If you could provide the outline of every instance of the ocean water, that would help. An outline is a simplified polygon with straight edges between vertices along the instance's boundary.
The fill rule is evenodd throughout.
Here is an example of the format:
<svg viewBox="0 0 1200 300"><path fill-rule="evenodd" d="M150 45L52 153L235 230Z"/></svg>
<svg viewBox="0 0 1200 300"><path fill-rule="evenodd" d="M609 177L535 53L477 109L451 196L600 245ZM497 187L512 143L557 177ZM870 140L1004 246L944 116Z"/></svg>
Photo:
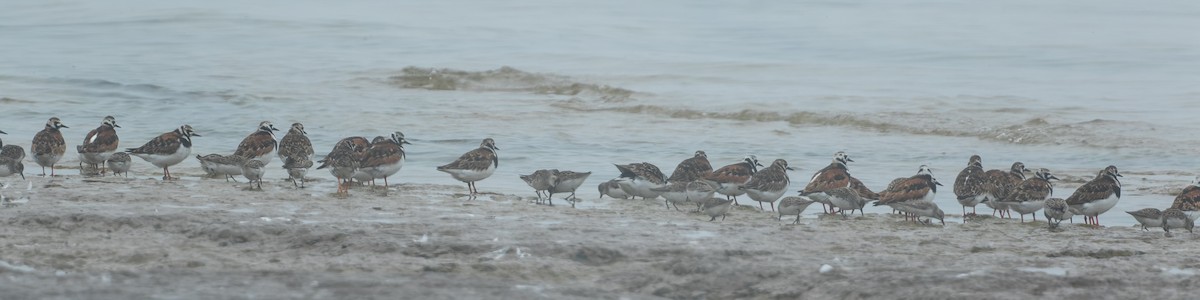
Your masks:
<svg viewBox="0 0 1200 300"><path fill-rule="evenodd" d="M1122 210L1169 206L1174 194L1198 175L1194 154L1200 143L1189 132L1200 125L1200 38L1200 4L1188 2L1140 3L1124 1L1010 1L982 3L953 1L795 1L791 2L599 1L352 1L334 4L323 1L208 1L192 3L136 1L47 1L5 4L0 13L0 128L4 142L26 146L48 117L62 117L70 149L107 114L117 117L124 147L135 147L186 122L204 136L196 138L193 153L228 153L263 120L270 120L283 131L291 122L303 122L321 156L341 137L382 135L401 130L412 142L406 167L390 182L464 185L435 170L488 137L496 138L502 160L495 176L478 184L480 191L531 194L517 176L543 167L595 172L580 190L580 198L596 198L594 185L618 175L613 163L650 162L667 171L697 150L705 150L716 169L752 153L765 162L782 157L801 170L792 173L793 189L798 189L839 150L854 157L851 172L876 190L927 163L946 186L936 200L947 213L961 212L950 191L954 177L972 153L982 155L986 169L1006 169L1015 160L1073 180L1059 184L1054 196L1064 197L1106 165L1117 165L1125 175L1123 200L1100 220L1108 226L1134 223ZM134 176L156 178L154 167L135 158ZM175 168L182 174L200 174L198 162L190 159ZM331 180L312 187L317 192L333 191ZM617 202L587 201L584 206L621 205ZM327 172L313 170L309 176L333 179ZM27 174L41 173L27 161ZM267 177L287 177L281 169ZM77 164L70 154L62 165Z"/></svg>

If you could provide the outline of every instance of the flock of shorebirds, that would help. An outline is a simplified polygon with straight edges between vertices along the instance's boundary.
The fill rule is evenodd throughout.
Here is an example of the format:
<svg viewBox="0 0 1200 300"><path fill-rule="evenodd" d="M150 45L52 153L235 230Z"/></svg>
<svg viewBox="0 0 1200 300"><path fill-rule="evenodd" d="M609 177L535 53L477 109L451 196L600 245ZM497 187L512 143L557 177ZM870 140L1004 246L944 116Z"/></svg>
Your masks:
<svg viewBox="0 0 1200 300"><path fill-rule="evenodd" d="M599 184L600 197L654 199L662 196L668 209L690 204L709 216L711 221L724 216L741 195L746 195L765 211L764 202L780 217L796 215L797 223L801 214L811 203L821 203L826 213L847 216L871 203L875 206L889 206L913 221L927 224L936 218L944 225L945 214L933 201L940 184L927 166L921 165L915 175L895 179L880 192L875 192L851 175L847 166L853 160L844 152L836 152L831 163L815 173L798 195L785 197L790 182L788 161L778 158L765 168L753 154L736 163L713 170L704 151L697 151L694 156L679 163L669 178L656 166L647 162L615 165L621 176ZM1008 170L984 170L980 156L974 154L956 178L953 190L966 218L975 215L975 207L984 203L1000 218L1011 218L1011 212L1016 211L1021 219L1040 210L1052 229L1075 215L1083 215L1086 224L1099 228L1098 216L1112 209L1121 197L1121 175L1115 165L1101 169L1095 178L1076 189L1068 198L1052 198L1054 174L1044 168L1032 172L1021 162L1013 163ZM301 188L307 171L314 166L314 150L302 123L294 123L286 135L277 142L273 123L265 121L242 141L231 155L212 154L195 156L209 176L236 180L235 176L242 175L260 190L266 165L277 155L294 185ZM155 137L140 147L118 151L117 123L114 117L106 116L99 127L89 132L77 148L82 172L128 174L131 154L163 169L163 180L173 180L168 167L181 163L191 155L192 137L200 137L189 124ZM387 178L403 168L407 139L398 131L387 137L379 136L370 141L363 137L349 137L339 141L316 169L328 169L338 180L338 195L347 195L354 181L374 184L376 179L382 179L387 190ZM1150 208L1129 212L1144 228L1160 227L1169 233L1171 228L1185 228L1190 232L1200 214L1200 177L1186 188L1166 210ZM471 199L479 193L474 183L492 176L498 166L498 148L492 138L484 138L478 148L465 153L456 160L436 168L467 184ZM537 193L537 202L552 205L553 193L570 193L565 199L575 206L575 191L592 173L543 169L520 177ZM68 127L55 116L34 136L30 151L32 160L55 176L55 164L65 155L66 145L60 129ZM0 140L0 177L18 174L23 178L25 151L20 146L3 144Z"/></svg>

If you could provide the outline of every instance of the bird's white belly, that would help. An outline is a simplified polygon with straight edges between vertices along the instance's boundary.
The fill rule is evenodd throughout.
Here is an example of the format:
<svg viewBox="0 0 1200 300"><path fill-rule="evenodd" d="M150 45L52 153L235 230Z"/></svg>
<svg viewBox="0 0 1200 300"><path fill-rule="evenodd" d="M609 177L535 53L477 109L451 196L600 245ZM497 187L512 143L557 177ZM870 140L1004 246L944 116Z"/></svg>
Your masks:
<svg viewBox="0 0 1200 300"><path fill-rule="evenodd" d="M1083 204L1083 214L1090 216L1097 216L1106 212L1115 206L1119 199L1119 198L1115 193L1107 198L1095 201L1089 203Z"/></svg>
<svg viewBox="0 0 1200 300"><path fill-rule="evenodd" d="M160 168L163 168L180 163L190 155L190 148L186 147L180 147L175 153L167 155L149 154L131 154L141 158Z"/></svg>

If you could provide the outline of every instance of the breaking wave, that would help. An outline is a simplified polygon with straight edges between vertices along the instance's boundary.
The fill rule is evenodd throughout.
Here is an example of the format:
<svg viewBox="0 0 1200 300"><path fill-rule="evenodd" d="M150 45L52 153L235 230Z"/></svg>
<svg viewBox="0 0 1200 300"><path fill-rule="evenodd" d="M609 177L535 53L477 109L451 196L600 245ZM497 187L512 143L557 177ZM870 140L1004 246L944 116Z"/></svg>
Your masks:
<svg viewBox="0 0 1200 300"><path fill-rule="evenodd" d="M609 86L577 82L566 76L526 72L506 66L498 69L483 71L467 71L443 68L439 69L414 67L410 66L403 69L402 74L389 77L390 83L403 88L438 90L525 92L537 94L562 95L594 98L603 102L625 102L631 100L635 93L629 90Z"/></svg>
<svg viewBox="0 0 1200 300"><path fill-rule="evenodd" d="M716 112L695 108L682 108L645 102L654 101L651 95L617 87L576 81L567 76L551 74L525 72L511 67L502 67L494 70L476 71L413 67L403 68L400 75L391 76L388 81L391 85L410 89L512 92L571 96L571 99L556 101L549 105L557 108L580 112L614 112L686 119L712 119L763 122L784 122L800 126L831 126L873 131L921 135L978 138L982 140L1024 145L1061 145L1111 149L1132 148L1154 148L1159 150L1174 151L1200 147L1198 143L1186 140L1171 140L1141 133L1162 130L1159 126L1148 123L1097 119L1080 122L1057 121L1050 116L1016 118L1021 123L1012 123L1014 118L986 120L969 116L981 113L1009 114L1016 115L1030 113L1024 108L1006 108L982 112L974 108L962 108L952 113L885 112L855 113L800 111L769 111L750 109Z"/></svg>

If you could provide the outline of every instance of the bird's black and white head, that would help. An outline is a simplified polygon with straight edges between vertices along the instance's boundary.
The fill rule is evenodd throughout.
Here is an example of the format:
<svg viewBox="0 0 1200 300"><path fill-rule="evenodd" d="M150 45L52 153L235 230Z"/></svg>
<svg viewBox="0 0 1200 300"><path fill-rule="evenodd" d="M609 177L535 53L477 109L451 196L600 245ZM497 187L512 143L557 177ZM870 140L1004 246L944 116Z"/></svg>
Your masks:
<svg viewBox="0 0 1200 300"><path fill-rule="evenodd" d="M200 135L194 131L192 127L189 125L185 124L175 130L181 136L190 140L191 137L199 137L202 135Z"/></svg>
<svg viewBox="0 0 1200 300"><path fill-rule="evenodd" d="M1025 178L1025 174L1030 172L1022 162L1014 162L1010 168L1010 172L1013 174L1018 175L1022 178Z"/></svg>
<svg viewBox="0 0 1200 300"><path fill-rule="evenodd" d="M493 151L497 151L498 149L495 144L494 140L491 138L486 138L480 143L480 148L485 148L489 149Z"/></svg>
<svg viewBox="0 0 1200 300"><path fill-rule="evenodd" d="M1200 187L1200 176L1198 176L1193 180L1192 185L1199 187Z"/></svg>
<svg viewBox="0 0 1200 300"><path fill-rule="evenodd" d="M752 172L757 172L758 168L759 167L763 167L763 166L757 159L755 155L748 155L744 158L744 162L748 163L751 166Z"/></svg>
<svg viewBox="0 0 1200 300"><path fill-rule="evenodd" d="M796 170L793 168L788 166L788 164L786 160L782 159L776 159L772 164L773 167L777 167L786 170Z"/></svg>
<svg viewBox="0 0 1200 300"><path fill-rule="evenodd" d="M101 127L102 126L108 126L116 128L120 128L120 127L116 122L115 118L112 116L107 116L103 119Z"/></svg>
<svg viewBox="0 0 1200 300"><path fill-rule="evenodd" d="M412 144L406 140L404 135L401 131L396 131L391 134L391 141L397 145L403 147L404 144Z"/></svg>
<svg viewBox="0 0 1200 300"><path fill-rule="evenodd" d="M701 158L707 158L707 157L706 153L702 150L699 150L695 152L694 157Z"/></svg>
<svg viewBox="0 0 1200 300"><path fill-rule="evenodd" d="M270 133L273 135L273 131L278 131L278 129L274 127L272 123L268 121L259 122L258 131L262 131Z"/></svg>
<svg viewBox="0 0 1200 300"><path fill-rule="evenodd" d="M1111 178L1115 181L1119 183L1119 178L1117 177L1123 177L1119 172L1117 168L1117 167L1111 165L1107 167L1102 171L1103 175Z"/></svg>
<svg viewBox="0 0 1200 300"><path fill-rule="evenodd" d="M1059 178L1055 177L1048 169L1044 168L1039 168L1035 173L1036 177L1048 181L1052 179L1055 180L1059 180Z"/></svg>
<svg viewBox="0 0 1200 300"><path fill-rule="evenodd" d="M928 175L933 176L932 169L926 165L921 165L918 170L917 175Z"/></svg>
<svg viewBox="0 0 1200 300"><path fill-rule="evenodd" d="M975 167L982 168L982 161L981 156L977 155L972 155L969 160L968 165L968 167L974 166Z"/></svg>
<svg viewBox="0 0 1200 300"><path fill-rule="evenodd" d="M305 135L307 134L305 130L304 129L304 125L298 122L297 123L293 123L290 128L289 133L297 133Z"/></svg>
<svg viewBox="0 0 1200 300"><path fill-rule="evenodd" d="M63 124L58 117L51 117L47 122L45 126L48 129L53 130L57 130L61 128L69 128L69 127Z"/></svg>
<svg viewBox="0 0 1200 300"><path fill-rule="evenodd" d="M843 151L839 151L834 154L833 162L837 163L841 163L839 164L845 165L849 162L855 162Z"/></svg>

